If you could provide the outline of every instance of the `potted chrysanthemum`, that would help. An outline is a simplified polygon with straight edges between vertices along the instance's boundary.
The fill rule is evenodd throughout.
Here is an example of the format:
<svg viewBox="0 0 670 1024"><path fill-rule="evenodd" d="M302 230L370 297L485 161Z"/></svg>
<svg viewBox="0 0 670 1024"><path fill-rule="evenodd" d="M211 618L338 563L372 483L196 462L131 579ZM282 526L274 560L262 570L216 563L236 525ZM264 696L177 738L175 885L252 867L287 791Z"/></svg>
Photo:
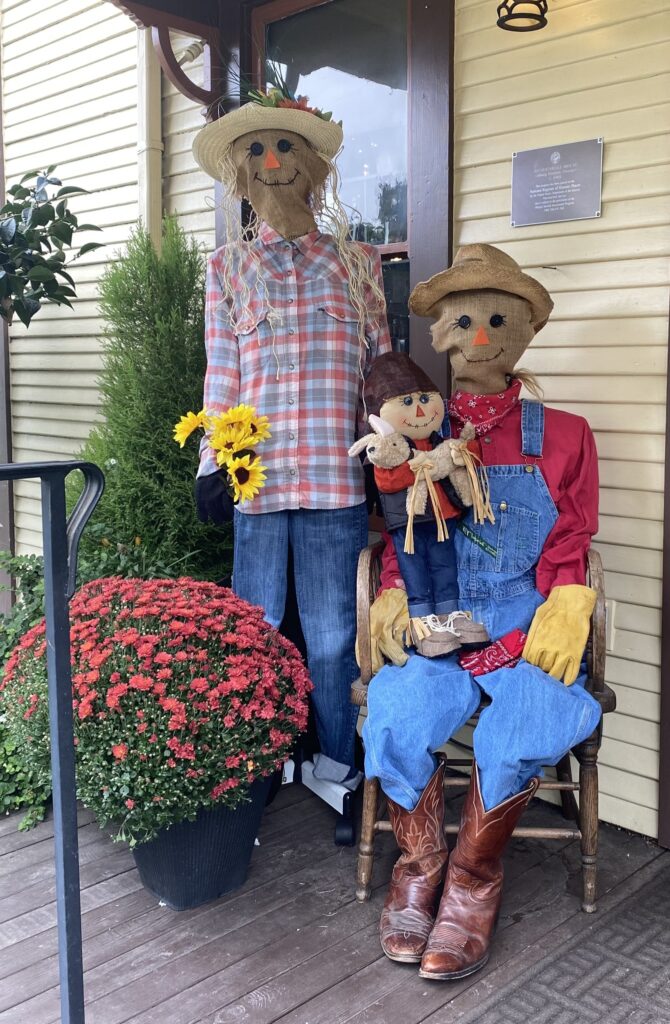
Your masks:
<svg viewBox="0 0 670 1024"><path fill-rule="evenodd" d="M293 645L264 621L262 611L239 599L228 589L188 578L151 580L108 578L86 584L71 601L73 689L78 795L102 826L112 826L114 837L130 843L144 885L176 910L198 905L244 882L271 774L287 759L294 739L306 726L310 683L302 659ZM0 707L31 768L49 778L49 734L45 634L43 622L26 633L9 659L0 688Z"/></svg>

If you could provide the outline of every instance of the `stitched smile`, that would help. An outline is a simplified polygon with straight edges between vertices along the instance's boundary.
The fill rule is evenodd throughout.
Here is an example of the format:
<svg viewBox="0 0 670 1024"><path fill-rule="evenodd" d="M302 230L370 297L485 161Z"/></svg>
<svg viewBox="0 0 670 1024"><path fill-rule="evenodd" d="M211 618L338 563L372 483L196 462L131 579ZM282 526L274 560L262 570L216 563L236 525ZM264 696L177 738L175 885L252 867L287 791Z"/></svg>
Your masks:
<svg viewBox="0 0 670 1024"><path fill-rule="evenodd" d="M424 427L432 423L437 417L437 413L435 413L427 423L419 423L415 422L413 423L404 419L403 421L404 424L411 427Z"/></svg>
<svg viewBox="0 0 670 1024"><path fill-rule="evenodd" d="M288 186L294 183L300 173L296 168L294 176L290 180L282 182L283 181L267 181L263 179L256 172L254 178L266 186L274 187L283 186Z"/></svg>
<svg viewBox="0 0 670 1024"><path fill-rule="evenodd" d="M498 356L504 352L504 348L501 346L498 352L489 357L474 359L469 358L461 349L461 354L466 361L470 363L488 362L498 358Z"/></svg>

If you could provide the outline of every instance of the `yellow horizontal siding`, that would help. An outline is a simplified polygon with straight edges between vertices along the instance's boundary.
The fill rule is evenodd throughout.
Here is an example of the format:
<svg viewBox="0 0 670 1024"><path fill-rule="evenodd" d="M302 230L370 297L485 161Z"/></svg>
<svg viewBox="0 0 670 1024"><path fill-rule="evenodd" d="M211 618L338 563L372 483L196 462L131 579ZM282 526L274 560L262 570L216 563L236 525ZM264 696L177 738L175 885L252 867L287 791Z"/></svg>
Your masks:
<svg viewBox="0 0 670 1024"><path fill-rule="evenodd" d="M105 242L105 247L80 259L71 270L79 293L72 310L45 304L27 331L19 322L12 326L10 339L13 451L15 461L69 458L78 450L99 417L96 381L101 366L100 343L101 324L97 304L99 278L117 250L126 240L138 216L136 28L124 14L104 0L24 0L20 5L2 0L2 71L4 151L5 167L9 185L26 171L55 162L62 181L85 187L91 194L72 198L71 207L81 222L95 223L104 230L81 239ZM17 551L26 552L41 550L41 515L39 487L30 481L16 486L15 505Z"/></svg>
<svg viewBox="0 0 670 1024"><path fill-rule="evenodd" d="M643 16L625 0L553 0L543 32L518 35L498 31L488 2L457 0L455 90L455 243L486 242L499 245L548 288L555 301L554 314L522 361L541 378L547 403L587 418L594 429L600 455L601 513L597 545L604 560L608 596L615 601L614 646L608 658L607 678L618 694L618 712L606 720L600 778L602 816L616 823L657 835L660 640L666 381L670 263L670 12L666 0L645 0ZM510 224L511 160L513 151L601 137L605 138L601 218L513 229Z"/></svg>

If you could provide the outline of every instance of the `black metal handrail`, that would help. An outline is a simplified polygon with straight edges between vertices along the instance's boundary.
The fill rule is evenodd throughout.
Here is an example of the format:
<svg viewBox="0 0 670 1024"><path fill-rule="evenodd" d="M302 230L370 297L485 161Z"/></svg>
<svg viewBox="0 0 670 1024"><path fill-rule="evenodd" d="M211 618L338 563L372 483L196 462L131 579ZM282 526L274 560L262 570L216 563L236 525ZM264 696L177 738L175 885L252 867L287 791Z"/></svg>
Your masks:
<svg viewBox="0 0 670 1024"><path fill-rule="evenodd" d="M46 632L53 800L61 1014L61 1024L81 1024L85 1022L75 768L70 650L69 600L75 591L78 545L83 530L103 492L105 483L102 471L93 463L70 461L0 464L0 481L39 478L41 482ZM66 518L65 479L74 470L80 470L84 476L84 489L69 519Z"/></svg>

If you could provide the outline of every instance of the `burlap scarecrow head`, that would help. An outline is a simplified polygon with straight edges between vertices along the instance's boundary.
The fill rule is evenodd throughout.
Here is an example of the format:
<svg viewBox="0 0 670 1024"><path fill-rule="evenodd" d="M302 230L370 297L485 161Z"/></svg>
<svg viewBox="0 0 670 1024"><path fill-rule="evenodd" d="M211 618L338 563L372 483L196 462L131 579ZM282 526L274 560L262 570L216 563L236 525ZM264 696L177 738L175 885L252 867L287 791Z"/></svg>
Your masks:
<svg viewBox="0 0 670 1024"><path fill-rule="evenodd" d="M376 415L400 433L413 440L429 438L432 433L439 431L445 415L444 402L437 387L422 369L405 354L390 352L378 357L373 363L365 384L364 394L368 414Z"/></svg>
<svg viewBox="0 0 670 1024"><path fill-rule="evenodd" d="M315 229L314 198L319 196L342 142L342 127L314 108L308 107L304 98L294 99L275 89L266 94L254 94L259 98L207 125L196 136L193 149L195 158L200 167L238 196L247 198L258 218L271 226L286 238L295 238Z"/></svg>
<svg viewBox="0 0 670 1024"><path fill-rule="evenodd" d="M505 389L520 359L534 336L546 323L553 306L550 296L539 282L524 273L511 257L491 245L475 244L461 247L457 253L452 267L417 285L410 296L410 307L416 315L432 317L435 321L431 328L433 348L439 352L449 352L455 388L477 394L495 394Z"/></svg>

